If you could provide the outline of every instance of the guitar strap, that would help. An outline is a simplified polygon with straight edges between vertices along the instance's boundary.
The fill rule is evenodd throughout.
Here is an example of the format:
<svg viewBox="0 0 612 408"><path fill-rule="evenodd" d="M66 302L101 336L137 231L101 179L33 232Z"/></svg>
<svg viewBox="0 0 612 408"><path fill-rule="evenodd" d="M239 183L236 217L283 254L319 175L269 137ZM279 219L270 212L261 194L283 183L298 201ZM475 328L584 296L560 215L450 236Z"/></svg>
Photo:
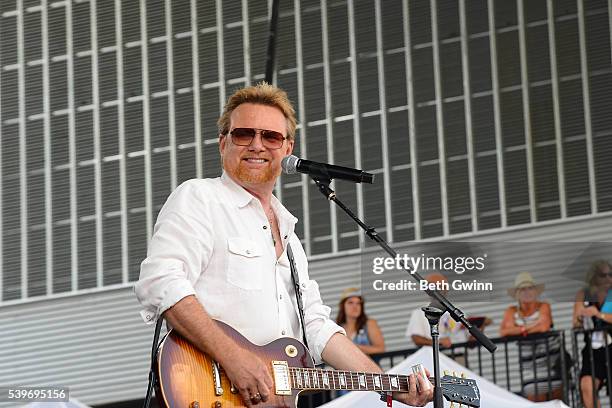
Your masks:
<svg viewBox="0 0 612 408"><path fill-rule="evenodd" d="M307 349L309 349L308 342L307 342L305 326L303 306L302 295L300 284L299 277L293 254L291 247L289 243L287 243L287 255L289 262L291 272L292 280L294 287L296 296L296 300L303 334L303 342Z"/></svg>
<svg viewBox="0 0 612 408"><path fill-rule="evenodd" d="M154 337L152 347L151 358L151 362L148 379L148 385L146 394L145 399L143 404L143 408L149 408L151 401L154 386L157 381L154 368L155 362L156 357L159 344L159 339L163 318L160 316L157 320L154 332Z"/></svg>

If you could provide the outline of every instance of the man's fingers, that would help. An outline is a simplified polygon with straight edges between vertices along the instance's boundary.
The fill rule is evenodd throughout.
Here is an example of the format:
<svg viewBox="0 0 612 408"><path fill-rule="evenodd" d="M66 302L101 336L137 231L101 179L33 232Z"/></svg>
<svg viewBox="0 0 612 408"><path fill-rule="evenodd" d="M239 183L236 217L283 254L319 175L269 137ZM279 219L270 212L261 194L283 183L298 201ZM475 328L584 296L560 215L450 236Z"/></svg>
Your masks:
<svg viewBox="0 0 612 408"><path fill-rule="evenodd" d="M414 374L410 374L408 378L409 378L409 391L408 391L410 395L415 395L417 394L416 381Z"/></svg>
<svg viewBox="0 0 612 408"><path fill-rule="evenodd" d="M429 389L433 388L428 378L425 377L419 373L417 380L419 384L418 390L419 389L421 393L426 393Z"/></svg>
<svg viewBox="0 0 612 408"><path fill-rule="evenodd" d="M246 388L239 391L244 403L248 408L252 407L252 405L250 397L250 393Z"/></svg>

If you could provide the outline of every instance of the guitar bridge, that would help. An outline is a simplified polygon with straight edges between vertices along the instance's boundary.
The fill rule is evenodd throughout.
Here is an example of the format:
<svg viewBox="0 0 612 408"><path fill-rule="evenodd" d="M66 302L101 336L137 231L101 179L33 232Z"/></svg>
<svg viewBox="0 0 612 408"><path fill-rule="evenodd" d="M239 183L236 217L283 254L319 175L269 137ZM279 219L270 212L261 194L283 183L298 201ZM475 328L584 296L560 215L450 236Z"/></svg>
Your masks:
<svg viewBox="0 0 612 408"><path fill-rule="evenodd" d="M291 395L292 393L288 363L285 361L272 361L271 364L272 364L273 374L275 386L275 395Z"/></svg>

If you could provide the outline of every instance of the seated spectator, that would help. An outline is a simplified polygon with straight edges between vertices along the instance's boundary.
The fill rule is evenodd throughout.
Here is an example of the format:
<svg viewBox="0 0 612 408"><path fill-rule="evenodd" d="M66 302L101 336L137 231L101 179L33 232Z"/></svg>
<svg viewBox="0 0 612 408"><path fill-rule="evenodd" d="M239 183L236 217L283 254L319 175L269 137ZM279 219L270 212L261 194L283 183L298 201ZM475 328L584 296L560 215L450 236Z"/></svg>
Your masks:
<svg viewBox="0 0 612 408"><path fill-rule="evenodd" d="M612 323L612 314L602 313L600 310L603 305L609 290L612 286L612 267L608 261L598 261L593 263L586 276L586 286L578 291L575 300L573 315L574 326L589 329L603 329L607 325ZM585 345L582 351L582 367L580 373L580 387L584 408L594 408L593 393L593 373L595 377L595 386L598 391L603 387L607 377L607 367L612 364L612 340L607 334L608 354L611 359L606 362L606 355L604 331L596 331L591 334L585 334ZM590 353L592 347L594 367L591 366Z"/></svg>
<svg viewBox="0 0 612 408"><path fill-rule="evenodd" d="M370 319L365 312L365 301L357 288L349 288L343 291L339 306L336 322L344 328L348 337L365 353L369 355L377 353L381 353L385 351L385 345L382 333L375 319Z"/></svg>
<svg viewBox="0 0 612 408"><path fill-rule="evenodd" d="M454 344L465 343L472 340L467 330L463 325L456 322L447 312L441 316L438 327L440 336L440 348L450 349ZM429 323L420 307L413 310L406 332L406 336L412 339L416 346L432 346L432 341ZM425 278L429 283L448 282L445 276L440 273L432 273ZM450 351L446 350L445 354L452 357L459 363L465 365L465 359L462 351ZM491 319L483 318L480 327L482 329L491 323ZM441 290L442 295L446 295L447 290Z"/></svg>
<svg viewBox="0 0 612 408"><path fill-rule="evenodd" d="M561 346L558 338L552 338L532 339L519 342L521 363L523 370L523 394L532 401L544 401L548 400L549 383L552 387L551 392L552 399L562 399L562 388L561 375L554 367L560 355ZM526 336L530 334L543 333L550 331L553 326L551 308L549 304L538 299L544 288L543 284L537 284L529 272L520 272L516 278L514 287L508 289L509 295L517 301L517 305L511 305L506 310L500 328L500 336ZM549 376L549 367L552 368Z"/></svg>

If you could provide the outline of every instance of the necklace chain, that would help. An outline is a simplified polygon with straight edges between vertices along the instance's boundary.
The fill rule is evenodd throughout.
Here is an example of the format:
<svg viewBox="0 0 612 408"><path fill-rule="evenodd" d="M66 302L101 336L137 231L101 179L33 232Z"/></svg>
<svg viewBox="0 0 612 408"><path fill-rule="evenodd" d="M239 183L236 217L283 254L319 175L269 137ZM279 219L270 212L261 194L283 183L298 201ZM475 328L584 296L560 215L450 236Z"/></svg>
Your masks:
<svg viewBox="0 0 612 408"><path fill-rule="evenodd" d="M275 246L276 248L276 241L274 237L273 229L274 217L274 213L271 207L269 210L269 212L266 212L266 215L270 224L270 232L274 248Z"/></svg>

